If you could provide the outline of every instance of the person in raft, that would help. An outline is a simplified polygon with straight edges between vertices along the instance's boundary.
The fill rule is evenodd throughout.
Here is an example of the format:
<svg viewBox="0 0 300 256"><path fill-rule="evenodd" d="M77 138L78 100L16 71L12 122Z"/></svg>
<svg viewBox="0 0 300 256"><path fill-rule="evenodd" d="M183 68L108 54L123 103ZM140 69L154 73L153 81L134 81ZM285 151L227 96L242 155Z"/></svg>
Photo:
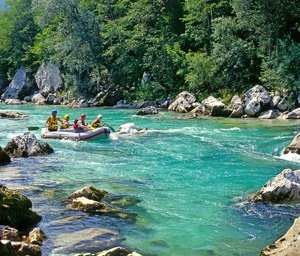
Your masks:
<svg viewBox="0 0 300 256"><path fill-rule="evenodd" d="M75 119L74 124L74 129L76 133L80 133L82 132L89 131L90 129L85 122L86 116L85 114L82 114L79 119Z"/></svg>
<svg viewBox="0 0 300 256"><path fill-rule="evenodd" d="M58 129L58 122L59 120L62 124L62 120L61 119L57 117L57 110L55 109L53 110L52 111L52 116L47 119L46 124L47 127L49 131L57 131Z"/></svg>
<svg viewBox="0 0 300 256"><path fill-rule="evenodd" d="M101 124L102 116L103 115L98 115L96 119L91 123L90 128L91 130L95 130L95 129L103 126L106 124Z"/></svg>
<svg viewBox="0 0 300 256"><path fill-rule="evenodd" d="M74 125L69 123L70 117L69 113L68 115L67 113L64 117L64 118L61 124L60 129L66 129L70 127L71 126L72 126Z"/></svg>

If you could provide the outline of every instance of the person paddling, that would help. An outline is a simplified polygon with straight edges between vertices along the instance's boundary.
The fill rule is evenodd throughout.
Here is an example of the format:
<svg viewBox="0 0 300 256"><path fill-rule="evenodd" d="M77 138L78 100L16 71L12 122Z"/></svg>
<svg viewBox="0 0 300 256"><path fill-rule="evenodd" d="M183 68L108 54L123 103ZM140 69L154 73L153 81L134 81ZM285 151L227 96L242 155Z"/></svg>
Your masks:
<svg viewBox="0 0 300 256"><path fill-rule="evenodd" d="M53 110L52 111L52 116L47 119L46 124L47 127L49 131L57 131L58 129L58 122L59 120L62 124L62 120L61 119L57 117L57 110L55 109Z"/></svg>
<svg viewBox="0 0 300 256"><path fill-rule="evenodd" d="M85 124L86 115L84 114L83 113L80 117L80 119L75 119L74 124L74 128L76 133L79 133L83 132L91 130L88 128L86 122Z"/></svg>
<svg viewBox="0 0 300 256"><path fill-rule="evenodd" d="M95 130L95 129L103 126L106 124L101 124L102 116L103 115L98 115L96 119L91 123L90 128L91 130Z"/></svg>
<svg viewBox="0 0 300 256"><path fill-rule="evenodd" d="M67 113L64 117L64 118L61 124L60 129L66 129L70 127L71 126L72 126L74 125L69 123L70 117L69 113L68 115Z"/></svg>

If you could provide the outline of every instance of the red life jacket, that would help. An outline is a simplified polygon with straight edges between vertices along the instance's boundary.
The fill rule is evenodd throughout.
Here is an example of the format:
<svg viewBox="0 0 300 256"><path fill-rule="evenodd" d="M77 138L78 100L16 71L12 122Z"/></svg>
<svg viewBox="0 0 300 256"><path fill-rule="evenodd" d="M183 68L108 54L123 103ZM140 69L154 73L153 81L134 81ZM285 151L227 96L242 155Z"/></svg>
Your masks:
<svg viewBox="0 0 300 256"><path fill-rule="evenodd" d="M79 128L77 124L80 119L76 118L74 121L74 126L73 126L75 130L77 129L81 129L80 126ZM85 125L85 124L83 120L82 121L82 125L86 126Z"/></svg>

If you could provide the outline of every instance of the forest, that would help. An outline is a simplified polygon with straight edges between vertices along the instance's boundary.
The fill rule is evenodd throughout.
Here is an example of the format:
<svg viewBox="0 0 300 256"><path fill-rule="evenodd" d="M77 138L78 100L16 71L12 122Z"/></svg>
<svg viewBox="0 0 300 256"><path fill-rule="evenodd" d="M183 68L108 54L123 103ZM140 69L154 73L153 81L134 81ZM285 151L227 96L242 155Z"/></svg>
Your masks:
<svg viewBox="0 0 300 256"><path fill-rule="evenodd" d="M300 1L295 0L114 0L5 0L0 13L0 77L9 82L20 67L24 66L29 75L33 76L42 62L51 62L59 65L64 85L64 91L75 97L81 96L89 97L108 87L119 87L123 98L128 100L149 99L160 99L174 96L182 90L187 90L196 94L200 99L210 94L226 99L235 94L240 94L256 84L260 84L272 92L286 93L296 95L300 88Z"/></svg>

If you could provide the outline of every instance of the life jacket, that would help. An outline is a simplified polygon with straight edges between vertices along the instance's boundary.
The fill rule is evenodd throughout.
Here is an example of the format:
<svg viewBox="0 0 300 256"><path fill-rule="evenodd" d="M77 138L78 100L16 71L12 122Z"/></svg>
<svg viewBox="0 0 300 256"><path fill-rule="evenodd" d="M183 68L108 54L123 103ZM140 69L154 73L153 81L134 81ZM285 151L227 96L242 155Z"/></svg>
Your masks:
<svg viewBox="0 0 300 256"><path fill-rule="evenodd" d="M69 128L69 124L67 120L63 120L63 122L60 127L61 129L65 129Z"/></svg>
<svg viewBox="0 0 300 256"><path fill-rule="evenodd" d="M49 125L48 129L51 130L57 130L58 128L58 119L56 116L55 118L52 116L51 116L48 121L48 125Z"/></svg>
<svg viewBox="0 0 300 256"><path fill-rule="evenodd" d="M97 128L101 126L100 121L98 120L96 121L94 121L91 125L92 128Z"/></svg>
<svg viewBox="0 0 300 256"><path fill-rule="evenodd" d="M75 131L77 128L77 130L82 128L77 125L79 124L77 124L80 119L76 118L74 121L74 127ZM83 120L80 121L82 121L82 125L86 126L85 125L85 124Z"/></svg>

